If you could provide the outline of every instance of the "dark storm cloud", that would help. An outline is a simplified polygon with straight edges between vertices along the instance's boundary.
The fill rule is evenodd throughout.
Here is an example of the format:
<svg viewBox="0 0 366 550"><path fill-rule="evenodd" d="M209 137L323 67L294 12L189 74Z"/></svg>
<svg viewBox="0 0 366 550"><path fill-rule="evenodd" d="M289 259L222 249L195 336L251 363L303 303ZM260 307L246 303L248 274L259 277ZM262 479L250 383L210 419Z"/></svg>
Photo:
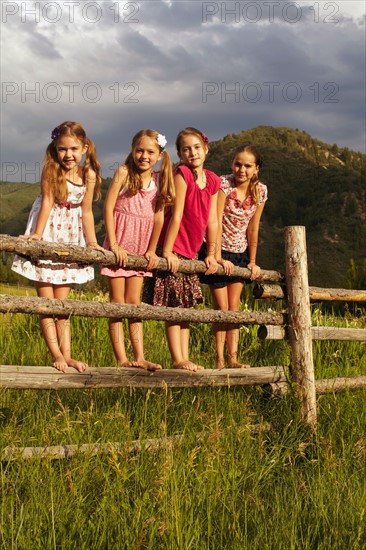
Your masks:
<svg viewBox="0 0 366 550"><path fill-rule="evenodd" d="M168 149L174 155L174 138L183 126L193 125L203 129L212 140L259 125L297 127L326 142L363 150L365 141L364 23L359 11L352 13L360 4L353 2L280 3L279 11L272 1L273 17L268 14L268 2L203 2L184 0L168 2L150 0L143 2L91 2L89 12L81 2L72 19L64 10L59 21L51 24L43 16L37 24L31 19L21 22L20 13L8 17L2 28L3 93L2 122L2 158L31 163L41 159L52 128L65 119L81 120L96 142L105 172L126 157L133 134L142 128L151 127L168 136ZM234 5L240 7L239 17L221 11ZM251 5L252 11L243 11L245 5ZM210 10L218 12L209 17Z"/></svg>

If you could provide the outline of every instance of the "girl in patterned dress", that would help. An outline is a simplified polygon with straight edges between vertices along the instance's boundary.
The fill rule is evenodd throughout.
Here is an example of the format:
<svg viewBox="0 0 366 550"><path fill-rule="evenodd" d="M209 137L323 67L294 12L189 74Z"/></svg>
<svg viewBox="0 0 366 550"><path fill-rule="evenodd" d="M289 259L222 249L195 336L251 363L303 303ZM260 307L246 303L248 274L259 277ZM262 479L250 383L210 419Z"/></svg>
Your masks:
<svg viewBox="0 0 366 550"><path fill-rule="evenodd" d="M244 144L235 150L232 159L232 175L221 176L221 186L218 198L218 214L219 228L217 238L217 261L223 268L227 275L232 273L234 266L247 267L251 272L251 280L256 279L260 274L260 268L256 263L259 227L260 221L267 197L267 187L257 179L262 162L261 154L253 144ZM209 283L216 309L223 310L238 311L240 306L240 299L243 286L243 279L225 276L216 276L202 282ZM216 346L216 368L225 368L224 349L226 341L227 347L229 368L247 368L251 365L239 363L237 357L238 351L239 329L228 325L214 325L214 331Z"/></svg>
<svg viewBox="0 0 366 550"><path fill-rule="evenodd" d="M219 177L212 172L204 169L204 163L208 150L208 140L206 135L194 128L188 127L179 133L176 140L176 147L181 163L175 172L174 178L176 197L174 207L167 209L164 225L159 242L171 272L157 274L152 281L147 281L143 300L154 305L189 308L203 302L202 292L197 274L186 275L178 272L180 259L195 259L206 235L208 250L204 260L208 269L205 274L212 274L218 269L215 257L215 239L218 227L217 218L217 199L220 182ZM189 323L166 322L166 333L174 368L195 371L203 368L189 360Z"/></svg>
<svg viewBox="0 0 366 550"><path fill-rule="evenodd" d="M35 201L30 212L24 237L30 240L42 240L50 242L74 244L104 250L97 244L92 207L94 194L99 199L101 185L100 168L94 143L86 134L84 129L78 122L66 121L52 130L51 141L46 150L41 179L41 194ZM31 260L27 257L16 255L12 267L14 271L34 281L38 296L51 299L67 299L71 284L82 284L95 278L93 267L48 260ZM60 316L56 318L44 316L40 316L40 323L42 332L52 357L52 366L62 372L66 372L68 365L80 372L84 372L88 365L71 357L71 345L70 322L68 318ZM80 165L83 155L86 159L84 165Z"/></svg>
<svg viewBox="0 0 366 550"><path fill-rule="evenodd" d="M109 278L110 300L115 303L140 304L143 279L153 276L151 272L125 269L128 254L144 255L148 261L147 270L155 269L160 261L155 251L164 220L164 205L172 203L174 196L174 190L171 159L165 150L166 138L152 129L138 131L132 141L131 151L124 164L116 170L105 201L104 215L107 234L103 245L115 254L118 266L114 267L103 267L100 272ZM129 320L129 333L135 360L131 362L127 359L124 342L122 319L111 319L109 323L110 338L119 367L134 367L152 370L161 369L161 365L146 360L144 356L142 322L138 320ZM154 172L153 167L162 158L161 172Z"/></svg>

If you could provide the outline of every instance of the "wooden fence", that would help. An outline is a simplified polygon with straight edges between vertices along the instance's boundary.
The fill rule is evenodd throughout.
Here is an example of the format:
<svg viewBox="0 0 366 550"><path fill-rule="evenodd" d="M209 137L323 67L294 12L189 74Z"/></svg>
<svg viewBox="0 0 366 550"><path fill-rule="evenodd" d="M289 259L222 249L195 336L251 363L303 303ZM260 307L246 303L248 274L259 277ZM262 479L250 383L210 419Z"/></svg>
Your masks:
<svg viewBox="0 0 366 550"><path fill-rule="evenodd" d="M258 334L261 338L287 338L291 352L291 362L289 370L282 366L257 367L249 369L211 369L195 372L173 369L149 372L140 369L90 368L84 373L69 372L64 374L50 367L0 365L0 388L35 388L40 389L122 387L181 387L226 386L266 384L281 388L292 378L301 404L301 418L314 430L317 422L316 394L349 389L355 389L366 385L366 376L320 380L315 380L312 350L312 340L316 338L329 339L366 340L366 329L340 329L325 327L311 327L310 300L321 300L366 301L366 291L308 287L308 278L305 227L299 226L285 228L285 248L286 270L285 276L277 271L262 270L261 276L254 288L254 297L277 299L287 299L288 309L286 313L253 312L227 312L207 309L201 310L105 303L75 300L50 300L42 298L0 295L0 313L18 313L96 317L111 317L203 323L229 323L233 325L259 325ZM0 235L0 250L21 254L34 258L42 258L58 261L66 259L71 262L114 265L116 259L111 251L104 253L71 245L66 246ZM203 262L185 260L180 262L180 271L185 273L202 272L206 269ZM143 257L129 256L127 266L132 269L145 269L147 262ZM232 276L250 277L249 269L235 268ZM167 262L161 258L157 270L167 270ZM223 273L221 266L217 274Z"/></svg>

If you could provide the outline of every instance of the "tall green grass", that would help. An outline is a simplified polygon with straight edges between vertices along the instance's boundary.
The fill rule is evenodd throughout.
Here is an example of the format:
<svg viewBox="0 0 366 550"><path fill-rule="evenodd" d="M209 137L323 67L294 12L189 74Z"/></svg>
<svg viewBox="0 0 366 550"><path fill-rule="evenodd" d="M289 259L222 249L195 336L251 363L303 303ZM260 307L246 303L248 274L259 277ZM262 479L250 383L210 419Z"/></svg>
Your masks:
<svg viewBox="0 0 366 550"><path fill-rule="evenodd" d="M366 538L366 390L318 397L318 429L315 435L299 422L295 396L271 397L261 388L139 389L42 390L6 390L0 388L0 414L1 452L5 447L38 446L117 442L126 444L121 450L95 456L81 454L66 460L36 459L1 463L1 492L0 543L4 549L172 549L295 550L364 549ZM2 364L50 365L49 355L40 333L36 316L4 315L0 333ZM350 376L366 373L365 346L358 342L314 342L315 377ZM73 354L98 367L115 365L106 320L72 318ZM249 327L240 331L241 355L253 365L289 365L290 357L287 342L278 341L258 342L255 328ZM146 356L169 367L170 361L162 322L145 322ZM192 326L191 344L195 359L208 367L214 366L213 339L208 325ZM128 443L137 439L161 438L184 433L183 442L153 451L129 452ZM313 324L364 326L361 319L325 313L319 305L313 308ZM272 429L252 431L249 426L270 423Z"/></svg>

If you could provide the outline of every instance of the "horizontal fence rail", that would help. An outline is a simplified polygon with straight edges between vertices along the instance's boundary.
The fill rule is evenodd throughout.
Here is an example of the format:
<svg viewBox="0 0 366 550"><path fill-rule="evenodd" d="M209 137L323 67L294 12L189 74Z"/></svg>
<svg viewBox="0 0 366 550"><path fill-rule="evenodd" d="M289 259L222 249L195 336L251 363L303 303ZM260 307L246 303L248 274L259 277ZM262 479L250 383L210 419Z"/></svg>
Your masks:
<svg viewBox="0 0 366 550"><path fill-rule="evenodd" d="M332 288L322 288L309 286L309 297L311 301L336 301L359 302L366 302L366 290L356 290ZM270 299L274 300L287 299L286 289L285 286L278 284L266 284L256 283L253 288L253 296L258 299Z"/></svg>
<svg viewBox="0 0 366 550"><path fill-rule="evenodd" d="M24 313L45 315L78 316L105 318L120 318L144 320L153 320L175 322L220 323L236 325L254 324L277 325L287 324L287 317L286 313L244 311L240 312L203 309L166 308L157 306L121 304L68 299L64 300L42 298L38 297L22 297L0 294L0 313Z"/></svg>
<svg viewBox="0 0 366 550"><path fill-rule="evenodd" d="M230 387L259 385L263 386L268 385L281 388L281 393L285 393L289 383L287 368L280 366L271 366L257 367L250 369L209 369L195 372L178 369L167 369L151 372L142 369L105 367L90 367L81 375L75 371L70 370L65 373L61 373L52 367L42 366L26 366L0 365L0 388L12 389L57 390L67 389L146 388L167 388ZM361 376L320 379L315 381L316 394L323 394L341 391L346 389L355 390L366 386L366 376Z"/></svg>
<svg viewBox="0 0 366 550"><path fill-rule="evenodd" d="M328 340L351 341L355 341L366 342L366 329L356 328L328 327L330 326L311 326L311 332L312 340ZM288 332L285 327L272 325L262 325L258 327L257 336L262 340L277 340L288 339Z"/></svg>
<svg viewBox="0 0 366 550"><path fill-rule="evenodd" d="M25 238L18 238L6 235L0 235L0 250L16 253L34 259L46 259L58 262L62 261L69 262L74 262L83 264L116 265L116 259L114 253L106 250L105 253L93 249L67 244L64 245L42 241L29 241ZM180 260L179 268L179 272L188 274L191 273L203 273L208 269L203 261L189 260ZM129 255L125 268L140 270L146 268L148 262L143 256ZM284 275L280 272L268 270L261 270L261 276L258 280L279 282L284 279ZM235 267L232 276L241 277L245 279L250 279L251 273L247 268L243 268ZM168 271L168 265L166 260L161 258L155 271ZM217 275L224 275L224 270L220 265L217 271Z"/></svg>
<svg viewBox="0 0 366 550"><path fill-rule="evenodd" d="M39 366L24 366L0 365L0 387L6 388L58 390L62 389L111 388L132 387L141 388L163 388L167 387L176 388L262 385L276 383L286 382L285 371L283 367L268 366L249 369L207 369L194 372L181 369L165 369L152 372L142 369L133 368L97 367L89 367L85 372L81 374L73 370L62 373L51 367Z"/></svg>
<svg viewBox="0 0 366 550"><path fill-rule="evenodd" d="M121 453L125 456L126 453L137 453L143 451L156 451L167 448L171 448L180 445L187 437L182 434L180 435L168 436L160 438L139 440L124 443L120 442L113 442L104 444L100 443L91 443L79 445L63 445L40 447L6 447L0 457L0 461L12 461L21 459L44 458L50 460L54 460L73 457L82 454L89 457L101 454L112 454ZM262 423L260 424L247 424L246 429L252 434L270 431L271 427L270 423ZM199 442L211 436L210 432L198 432L195 436Z"/></svg>

